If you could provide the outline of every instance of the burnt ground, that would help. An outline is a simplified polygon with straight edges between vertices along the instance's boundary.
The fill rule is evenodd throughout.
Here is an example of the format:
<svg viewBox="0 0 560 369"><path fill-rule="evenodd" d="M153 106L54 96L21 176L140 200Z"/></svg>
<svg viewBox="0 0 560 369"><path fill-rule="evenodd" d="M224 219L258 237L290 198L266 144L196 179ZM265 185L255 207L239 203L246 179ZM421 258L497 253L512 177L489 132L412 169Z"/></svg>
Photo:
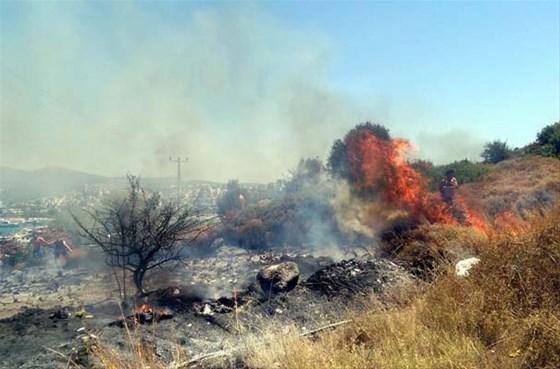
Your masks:
<svg viewBox="0 0 560 369"><path fill-rule="evenodd" d="M349 309L363 303L371 293L381 296L392 287L412 280L404 270L387 260L365 255L337 262L329 258L299 251L281 250L252 252L224 245L209 255L192 258L184 265L178 265L173 272L162 274L148 282L150 286L159 287L144 300L130 303L134 305L147 302L156 309L164 307L174 312L173 318L153 324L139 325L132 330L134 335L143 336L163 359L171 361L177 346L181 347L191 358L206 353L238 347L246 333L257 333L272 321L282 324L294 324L305 332L339 320ZM59 273L57 268L37 266L16 272L4 273L0 287L0 368L24 368L28 369L67 368L69 356L87 366L87 357L81 349L83 336L91 334L117 350L125 350L128 345L126 331L118 325L109 325L121 316L116 290L110 271L97 268L80 267ZM299 283L294 290L269 297L264 296L254 279L259 268L282 261L295 261L301 270ZM80 314L82 307L87 313Z"/></svg>

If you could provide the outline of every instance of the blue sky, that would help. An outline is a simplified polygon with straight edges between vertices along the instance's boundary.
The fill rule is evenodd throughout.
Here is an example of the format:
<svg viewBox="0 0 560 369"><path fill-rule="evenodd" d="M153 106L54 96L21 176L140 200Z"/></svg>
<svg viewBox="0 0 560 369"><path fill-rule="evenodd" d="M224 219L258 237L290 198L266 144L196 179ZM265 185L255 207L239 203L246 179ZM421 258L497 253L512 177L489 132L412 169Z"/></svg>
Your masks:
<svg viewBox="0 0 560 369"><path fill-rule="evenodd" d="M537 129L548 122L557 121L560 115L559 2L451 2L356 2L288 4L276 3L270 5L271 11L290 22L295 27L301 27L328 35L336 50L330 75L334 84L357 98L366 100L381 95L392 101L393 109L397 110L409 99L429 111L426 123L438 126L467 126L476 130L487 139L493 137L506 139L515 145L521 145L532 139ZM393 112L390 116L399 117L399 112Z"/></svg>
<svg viewBox="0 0 560 369"><path fill-rule="evenodd" d="M484 142L498 138L516 147L531 142L541 127L560 120L560 2L242 2L153 2L1 2L0 7L0 138L1 148L0 164L30 169L52 164L114 176L130 171L146 175L173 174L166 158L176 154L193 156L189 174L192 178L258 180L265 181L280 177L303 156L326 157L331 142L361 120L383 122L394 135L408 138L418 146L415 155L441 162L469 157L475 160Z"/></svg>

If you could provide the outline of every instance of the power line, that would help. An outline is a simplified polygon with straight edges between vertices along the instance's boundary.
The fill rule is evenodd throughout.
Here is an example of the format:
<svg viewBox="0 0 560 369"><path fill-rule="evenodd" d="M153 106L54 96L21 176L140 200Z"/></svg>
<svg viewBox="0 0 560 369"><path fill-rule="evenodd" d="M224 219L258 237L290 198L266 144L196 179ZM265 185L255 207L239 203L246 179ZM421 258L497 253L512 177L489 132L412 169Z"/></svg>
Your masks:
<svg viewBox="0 0 560 369"><path fill-rule="evenodd" d="M173 162L177 163L177 201L181 200L180 199L181 193L181 182L182 184L181 175L181 164L184 163L188 162L189 159L186 157L183 158L179 157L175 158L169 157L170 162Z"/></svg>

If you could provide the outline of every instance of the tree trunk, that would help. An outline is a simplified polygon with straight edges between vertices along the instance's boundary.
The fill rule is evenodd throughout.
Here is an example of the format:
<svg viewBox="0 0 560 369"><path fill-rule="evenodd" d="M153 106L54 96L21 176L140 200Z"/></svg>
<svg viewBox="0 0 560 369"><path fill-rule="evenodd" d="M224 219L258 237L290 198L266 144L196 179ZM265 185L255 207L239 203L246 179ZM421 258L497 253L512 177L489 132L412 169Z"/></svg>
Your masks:
<svg viewBox="0 0 560 369"><path fill-rule="evenodd" d="M144 268L139 268L134 271L133 276L134 282L138 292L137 292L139 296L145 296L145 292L143 284L144 282L144 278L146 271Z"/></svg>
<svg viewBox="0 0 560 369"><path fill-rule="evenodd" d="M123 289L122 294L123 296L122 301L125 302L127 301L126 283L126 270L123 263L122 271L122 275Z"/></svg>
<svg viewBox="0 0 560 369"><path fill-rule="evenodd" d="M127 300L126 281L126 267L124 259L125 251L125 249L124 244L121 248L121 258L123 258L122 267L122 273L123 291L123 296L122 300L125 305Z"/></svg>

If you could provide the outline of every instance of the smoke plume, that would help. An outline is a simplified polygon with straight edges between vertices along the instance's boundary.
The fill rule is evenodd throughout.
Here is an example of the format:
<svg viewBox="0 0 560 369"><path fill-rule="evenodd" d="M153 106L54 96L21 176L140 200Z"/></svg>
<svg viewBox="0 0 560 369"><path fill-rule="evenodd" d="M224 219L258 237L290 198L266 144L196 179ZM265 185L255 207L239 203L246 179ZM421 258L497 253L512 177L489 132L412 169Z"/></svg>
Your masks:
<svg viewBox="0 0 560 369"><path fill-rule="evenodd" d="M295 31L275 18L251 6L203 8L180 14L168 23L130 3L112 3L112 7L98 7L85 3L29 3L13 6L22 8L13 12L18 22L2 25L3 39L1 65L1 164L29 169L50 165L62 166L107 175L121 175L126 172L138 173L146 176L173 175L175 170L168 160L170 155L190 156L190 162L185 168L185 177L219 180L238 178L244 181L272 181L293 166L301 156L325 155L333 137L355 120L351 101L328 86L326 75L333 52L329 40L317 34Z"/></svg>

